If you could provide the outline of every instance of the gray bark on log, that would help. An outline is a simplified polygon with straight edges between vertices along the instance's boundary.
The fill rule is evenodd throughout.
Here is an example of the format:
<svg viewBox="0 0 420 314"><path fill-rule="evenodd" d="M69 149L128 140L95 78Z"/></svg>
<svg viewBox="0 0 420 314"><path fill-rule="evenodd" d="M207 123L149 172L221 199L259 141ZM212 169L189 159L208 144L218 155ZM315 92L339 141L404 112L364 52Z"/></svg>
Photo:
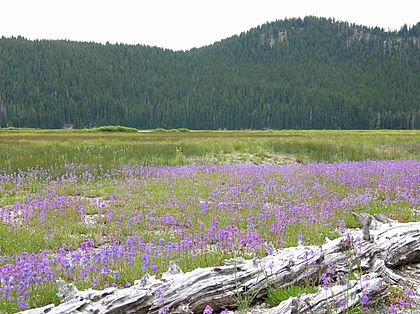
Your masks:
<svg viewBox="0 0 420 314"><path fill-rule="evenodd" d="M345 285L337 285L327 289L321 289L321 291L315 294L305 294L298 297L293 297L283 302L279 305L267 311L267 314L283 314L306 313L343 313L349 308L359 304L363 293L367 296L369 300L378 300L387 296L386 282L377 274L373 273L368 276L371 278L366 278L366 275L361 278L361 281L351 281Z"/></svg>
<svg viewBox="0 0 420 314"><path fill-rule="evenodd" d="M353 306L360 301L363 293L367 293L372 301L383 300L387 294L386 283L404 282L401 276L395 273L393 269L408 264L420 261L420 223L402 223L360 214L357 218L362 224L367 225L369 236L366 241L366 231L353 232L353 236L348 235L328 242L320 247L312 246L301 246L279 250L274 254L259 260L246 260L240 259L228 261L225 266L201 268L183 274L172 265L171 270L163 275L161 279L147 276L128 288L121 289L111 288L100 291L94 290L78 291L73 287L60 283L65 298L61 304L22 312L26 314L55 313L107 313L111 314L122 313L158 313L159 309L167 309L172 313L202 313L207 304L217 313L224 309L233 309L237 307L237 295L250 299L265 296L270 287L287 287L294 284L300 285L309 282L320 284L319 279L332 264L335 272L332 276L337 283L326 291L321 289L319 293L292 298L269 310L270 314L293 313L325 313L326 307L337 313L345 309ZM366 280L339 282L341 278L359 267L372 278L367 288L360 285ZM346 295L347 299L345 307L339 306L339 300ZM404 281L408 284L420 284L416 279Z"/></svg>

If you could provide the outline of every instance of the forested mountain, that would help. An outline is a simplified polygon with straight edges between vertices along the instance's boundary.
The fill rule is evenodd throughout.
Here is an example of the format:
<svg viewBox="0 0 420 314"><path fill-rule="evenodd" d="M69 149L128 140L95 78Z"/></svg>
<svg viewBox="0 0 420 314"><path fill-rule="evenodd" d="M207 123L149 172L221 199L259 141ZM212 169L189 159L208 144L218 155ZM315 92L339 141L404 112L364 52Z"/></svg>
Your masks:
<svg viewBox="0 0 420 314"><path fill-rule="evenodd" d="M107 44L49 40L30 41L20 37L0 39L0 126L51 128L61 128L66 124L73 124L76 128L116 124L144 128L166 128L185 127L195 129L243 128L304 129L310 128L347 129L392 128L420 128L420 23L410 28L403 26L399 32L387 32L378 28L370 28L323 18L307 17L303 19L289 19L265 24L243 33L202 48L176 52L160 48L137 45Z"/></svg>

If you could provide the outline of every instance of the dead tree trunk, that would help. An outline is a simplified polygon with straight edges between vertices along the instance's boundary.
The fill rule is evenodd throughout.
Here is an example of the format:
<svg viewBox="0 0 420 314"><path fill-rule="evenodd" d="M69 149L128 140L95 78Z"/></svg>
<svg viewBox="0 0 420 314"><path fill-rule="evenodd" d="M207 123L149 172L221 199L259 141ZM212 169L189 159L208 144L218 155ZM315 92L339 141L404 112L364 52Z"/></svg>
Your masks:
<svg viewBox="0 0 420 314"><path fill-rule="evenodd" d="M354 231L348 235L328 242L320 247L312 246L301 246L279 250L274 254L258 260L247 260L239 259L227 261L224 266L216 267L200 268L184 274L173 264L160 280L147 276L135 282L132 287L121 289L111 288L100 291L95 290L77 291L72 285L60 284L64 299L58 306L50 305L46 307L22 312L27 314L50 313L156 313L161 309L166 309L173 313L202 313L207 304L217 313L224 309L232 309L237 307L238 295L249 300L259 298L265 295L270 287L286 287L294 284L301 285L306 283L321 284L320 277L330 269L329 276L335 282L328 286L319 288L319 293L292 298L269 310L270 314L291 313L324 313L329 310L338 313L359 303L363 294L368 295L371 301L384 300L387 294L387 284L396 283L420 286L420 280L415 278L404 278L393 270L403 265L420 262L420 223L400 223L388 220L381 216L375 217L361 214L355 217L366 226L364 231ZM359 280L348 280L348 273L357 268L361 269L365 275Z"/></svg>

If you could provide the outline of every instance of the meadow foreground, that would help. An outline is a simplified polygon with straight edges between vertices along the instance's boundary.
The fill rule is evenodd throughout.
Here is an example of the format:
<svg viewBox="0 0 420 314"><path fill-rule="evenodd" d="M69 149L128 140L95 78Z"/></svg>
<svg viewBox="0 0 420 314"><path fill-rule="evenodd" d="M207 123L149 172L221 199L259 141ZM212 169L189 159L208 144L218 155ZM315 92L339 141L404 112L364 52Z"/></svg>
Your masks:
<svg viewBox="0 0 420 314"><path fill-rule="evenodd" d="M92 173L88 167L78 164L66 165L66 172L58 176L51 175L47 170L29 170L11 174L3 173L0 179L2 198L8 200L0 206L1 286L1 309L12 312L21 309L58 302L56 282L59 278L73 283L79 288L105 288L111 286L127 287L147 273L159 276L167 270L171 261L175 261L184 272L201 267L222 265L226 259L242 257L246 258L263 257L274 253L277 249L301 244L322 245L326 238L333 239L345 233L346 228L361 226L352 216L352 212L381 213L402 222L419 220L417 212L419 202L420 166L419 161L367 161L359 162L297 164L280 166L272 165L151 167L126 166L115 167L100 173Z"/></svg>
<svg viewBox="0 0 420 314"><path fill-rule="evenodd" d="M389 218L404 222L419 220L419 190L418 131L217 131L159 130L137 133L112 133L81 131L6 130L0 131L0 311L12 312L63 301L58 295L57 280L73 283L78 289L116 287L130 287L147 273L160 279L171 263L176 263L185 273L201 267L224 265L226 260L239 258L256 259L271 257L279 249L301 245L320 245L348 233L351 228L361 227L361 223L354 219L353 212L383 213ZM288 296L311 292L318 283L312 281L280 291L281 298L269 296L264 302L275 305ZM405 290L393 291L394 298L390 302L399 302Z"/></svg>

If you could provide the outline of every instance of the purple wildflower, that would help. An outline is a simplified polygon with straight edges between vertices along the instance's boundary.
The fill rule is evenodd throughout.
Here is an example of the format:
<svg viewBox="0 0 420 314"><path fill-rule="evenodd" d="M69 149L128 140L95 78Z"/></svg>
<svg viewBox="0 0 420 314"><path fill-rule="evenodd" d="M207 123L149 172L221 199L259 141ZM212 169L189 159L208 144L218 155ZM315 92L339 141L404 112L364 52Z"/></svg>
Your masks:
<svg viewBox="0 0 420 314"><path fill-rule="evenodd" d="M204 308L203 314L212 314L213 312L213 308L212 308L208 305L206 305L205 310Z"/></svg>
<svg viewBox="0 0 420 314"><path fill-rule="evenodd" d="M363 293L361 303L363 307L363 311L367 312L370 299L369 301L369 296L365 293Z"/></svg>
<svg viewBox="0 0 420 314"><path fill-rule="evenodd" d="M411 289L407 289L404 294L406 295L404 296L408 299L413 298L411 297L415 297L415 294L413 290Z"/></svg>

